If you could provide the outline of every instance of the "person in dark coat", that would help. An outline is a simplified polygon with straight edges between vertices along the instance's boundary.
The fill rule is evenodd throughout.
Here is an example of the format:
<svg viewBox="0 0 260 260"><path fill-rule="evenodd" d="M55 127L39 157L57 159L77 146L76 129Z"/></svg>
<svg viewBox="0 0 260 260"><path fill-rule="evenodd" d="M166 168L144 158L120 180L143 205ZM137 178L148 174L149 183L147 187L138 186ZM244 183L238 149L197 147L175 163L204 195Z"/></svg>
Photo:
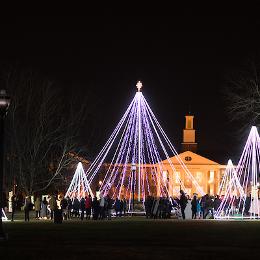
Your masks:
<svg viewBox="0 0 260 260"><path fill-rule="evenodd" d="M218 209L221 203L221 201L218 194L217 196L216 194L216 196L213 203L214 213L215 215L215 213Z"/></svg>
<svg viewBox="0 0 260 260"><path fill-rule="evenodd" d="M85 208L85 199L83 196L80 201L80 205L81 215L81 220L85 219L84 218Z"/></svg>
<svg viewBox="0 0 260 260"><path fill-rule="evenodd" d="M122 201L123 205L123 212L124 216L126 216L127 204L127 202L125 198L124 197Z"/></svg>
<svg viewBox="0 0 260 260"><path fill-rule="evenodd" d="M32 205L30 196L26 196L24 204L24 205L25 221L29 221L29 213L31 209Z"/></svg>
<svg viewBox="0 0 260 260"><path fill-rule="evenodd" d="M15 220L14 219L14 215L16 210L17 204L17 198L15 194L14 194L11 199L11 203L12 211L11 221Z"/></svg>
<svg viewBox="0 0 260 260"><path fill-rule="evenodd" d="M93 211L93 220L97 220L99 215L99 200L98 202L96 195L93 199L92 205Z"/></svg>
<svg viewBox="0 0 260 260"><path fill-rule="evenodd" d="M247 195L245 202L244 211L245 215L248 216L249 215L249 211L251 206L251 194Z"/></svg>
<svg viewBox="0 0 260 260"><path fill-rule="evenodd" d="M61 206L63 218L65 220L67 220L68 216L68 201L64 196L61 201Z"/></svg>
<svg viewBox="0 0 260 260"><path fill-rule="evenodd" d="M72 215L72 211L73 207L71 198L67 197L68 207L67 205L68 211L68 219L70 219Z"/></svg>
<svg viewBox="0 0 260 260"><path fill-rule="evenodd" d="M91 195L89 193L89 196L85 198L85 203L86 215L86 219L90 219L91 215L92 201Z"/></svg>
<svg viewBox="0 0 260 260"><path fill-rule="evenodd" d="M107 214L108 220L111 220L113 205L113 201L109 196L109 195L106 196L107 206Z"/></svg>
<svg viewBox="0 0 260 260"><path fill-rule="evenodd" d="M119 199L117 198L116 197L114 208L115 208L116 216L122 217L121 216L121 203Z"/></svg>
<svg viewBox="0 0 260 260"><path fill-rule="evenodd" d="M180 192L181 196L180 194L179 204L181 209L182 218L185 219L185 210L188 200L183 190L181 190Z"/></svg>
<svg viewBox="0 0 260 260"><path fill-rule="evenodd" d="M196 219L197 211L197 207L198 201L196 196L195 194L191 202L192 217L192 219Z"/></svg>
<svg viewBox="0 0 260 260"><path fill-rule="evenodd" d="M77 198L74 198L73 202L72 206L73 204L73 213L75 217L79 217L80 202L79 201Z"/></svg>

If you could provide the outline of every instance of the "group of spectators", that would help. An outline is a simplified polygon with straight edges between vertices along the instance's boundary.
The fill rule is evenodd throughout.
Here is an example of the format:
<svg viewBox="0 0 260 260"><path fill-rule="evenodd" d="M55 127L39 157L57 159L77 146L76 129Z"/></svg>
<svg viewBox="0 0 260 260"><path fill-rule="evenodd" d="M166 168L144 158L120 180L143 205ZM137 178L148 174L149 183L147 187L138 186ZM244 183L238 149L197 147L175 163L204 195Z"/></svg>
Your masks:
<svg viewBox="0 0 260 260"><path fill-rule="evenodd" d="M183 220L184 219L186 218L186 207L190 207L191 213L191 218L193 219L200 218L204 219L209 218L214 218L214 213L219 207L221 203L221 199L220 199L219 195L213 196L208 195L210 194L206 194L200 198L195 194L194 194L192 199L190 199L190 197L186 195L185 194L183 190L181 190L180 193L180 197L181 198L177 199Z"/></svg>
<svg viewBox="0 0 260 260"><path fill-rule="evenodd" d="M176 201L171 198L167 197L160 197L158 198L150 196L147 196L147 197L144 204L145 208L146 219L147 218L155 218L153 219L159 218L166 219L171 217L171 214L173 207L177 207L178 206Z"/></svg>
<svg viewBox="0 0 260 260"><path fill-rule="evenodd" d="M114 200L108 196L103 197L101 194L100 198L95 197L92 199L91 195L89 195L80 199L76 198L70 199L72 198L62 196L54 195L49 195L42 198L38 196L35 199L32 203L31 197L27 195L24 199L24 202L20 209L24 210L24 217L25 221L30 221L30 216L29 212L34 209L35 213L35 219L49 219L53 220L55 217L55 211L61 214L63 220L75 218L86 219L111 219L112 215L112 211L115 212L115 216L118 217L125 216L127 209L127 202L124 197L121 201L117 198ZM15 217L15 213L19 210L18 205L18 200L15 194L14 196L13 194L11 203L12 209L12 215L11 220L13 221Z"/></svg>
<svg viewBox="0 0 260 260"><path fill-rule="evenodd" d="M158 198L150 196L147 197L145 203L145 208L146 218L171 218L172 215L176 218L182 217L180 218L186 219L188 214L188 218L194 219L199 218L199 219L214 218L214 213L220 205L221 201L219 196L217 195L213 197L207 194L199 198L196 194L191 198L187 195L181 189L179 197L162 197Z"/></svg>
<svg viewBox="0 0 260 260"><path fill-rule="evenodd" d="M128 201L124 198L121 200L117 198L114 200L108 195L104 197L101 194L99 198L95 197L93 198L89 195L80 199L76 198L72 199L68 197L51 195L49 195L42 198L37 195L33 203L30 196L25 197L22 208L24 211L24 217L25 221L30 221L29 211L34 210L36 219L53 219L55 212L60 211L63 220L78 218L82 220L87 219L91 219L95 220L102 219L111 219L113 213L117 217L126 216ZM194 219L198 218L202 219L209 218L214 218L214 213L220 205L221 201L220 197L217 195L213 197L207 194L199 198L196 194L191 198L181 190L179 197L157 197L147 196L144 205L146 218L160 218L164 219L171 218L172 215L183 218L190 218ZM14 220L16 209L17 211L18 200L15 195L12 198L12 221Z"/></svg>

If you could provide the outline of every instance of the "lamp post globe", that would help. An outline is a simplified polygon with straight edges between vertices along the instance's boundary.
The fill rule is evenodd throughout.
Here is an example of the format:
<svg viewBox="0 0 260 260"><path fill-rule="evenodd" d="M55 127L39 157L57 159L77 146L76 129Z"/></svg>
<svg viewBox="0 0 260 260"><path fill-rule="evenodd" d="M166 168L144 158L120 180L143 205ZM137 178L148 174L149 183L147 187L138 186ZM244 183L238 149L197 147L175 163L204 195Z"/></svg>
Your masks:
<svg viewBox="0 0 260 260"><path fill-rule="evenodd" d="M135 193L134 189L135 185L134 186L135 181L135 177L136 165L135 163L132 163L131 167L132 177L132 215L134 211L134 191Z"/></svg>
<svg viewBox="0 0 260 260"><path fill-rule="evenodd" d="M5 117L7 114L11 99L7 94L5 90L1 89L3 90L0 90L0 240L5 240L6 236L3 229L2 220L2 211L4 203L3 198L3 182L4 162L4 123Z"/></svg>

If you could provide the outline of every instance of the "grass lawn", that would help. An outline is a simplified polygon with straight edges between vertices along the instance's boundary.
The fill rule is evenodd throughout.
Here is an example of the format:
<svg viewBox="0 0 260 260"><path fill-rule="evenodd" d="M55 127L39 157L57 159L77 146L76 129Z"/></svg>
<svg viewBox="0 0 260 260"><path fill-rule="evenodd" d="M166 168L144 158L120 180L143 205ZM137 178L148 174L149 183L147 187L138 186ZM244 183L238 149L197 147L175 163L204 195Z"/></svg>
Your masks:
<svg viewBox="0 0 260 260"><path fill-rule="evenodd" d="M191 259L229 259L236 256L240 259L246 259L250 257L257 259L260 254L260 221L226 221L204 220L147 220L143 217L126 217L119 219L113 219L110 221L85 221L81 222L80 220L65 221L61 224L55 224L49 221L33 221L26 223L22 221L8 222L4 222L4 227L9 237L8 241L0 243L0 259L98 259Z"/></svg>

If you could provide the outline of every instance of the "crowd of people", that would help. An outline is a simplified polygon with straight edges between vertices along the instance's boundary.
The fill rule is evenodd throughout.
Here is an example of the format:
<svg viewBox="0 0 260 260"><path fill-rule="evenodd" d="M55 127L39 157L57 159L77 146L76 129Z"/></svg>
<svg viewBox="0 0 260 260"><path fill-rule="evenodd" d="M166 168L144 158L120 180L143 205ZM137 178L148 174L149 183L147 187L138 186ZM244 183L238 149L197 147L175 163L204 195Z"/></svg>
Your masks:
<svg viewBox="0 0 260 260"><path fill-rule="evenodd" d="M217 195L214 197L210 196L207 194L199 198L197 194L196 194L191 198L187 195L181 189L179 197L162 197L158 198L150 196L147 197L145 203L145 212L147 218L170 218L173 216L177 218L182 217L180 218L186 219L187 217L193 219L199 219L214 218L214 213L220 205L221 201L219 196Z"/></svg>
<svg viewBox="0 0 260 260"><path fill-rule="evenodd" d="M24 221L30 221L30 216L29 212L33 210L35 211L35 219L49 219L51 220L55 219L55 214L60 215L63 220L78 218L82 220L87 219L85 220L91 219L95 220L102 219L111 219L114 212L116 217L126 216L127 212L127 202L124 197L121 201L117 198L114 200L108 196L103 197L102 194L99 198L95 197L92 199L91 195L89 195L80 199L76 198L71 199L71 198L62 196L54 195L50 195L42 198L38 196L35 199L32 203L31 197L27 195L24 199L24 202L21 208L24 212ZM11 220L13 221L16 213L18 209L18 201L16 195L13 195L11 203L12 211L12 215Z"/></svg>
<svg viewBox="0 0 260 260"><path fill-rule="evenodd" d="M119 217L128 215L128 202L125 198L121 199L112 199L109 195L92 198L90 195L80 198L73 198L73 199L59 195L49 195L42 198L38 195L32 203L30 196L25 197L22 207L24 211L24 221L30 221L30 216L29 212L33 210L35 211L35 219L48 219L53 220L55 217L55 213L60 215L61 220L76 218L83 220L87 220L91 219L95 220L102 219L106 219L110 220L112 216ZM147 196L144 205L145 214L146 218L158 218L165 219L173 217L187 219L197 219L214 218L214 214L220 205L221 201L220 197L217 195L213 197L207 194L201 197L196 194L191 198L181 190L179 197L159 197ZM14 220L18 205L18 200L15 194L12 198L12 215L11 220Z"/></svg>

